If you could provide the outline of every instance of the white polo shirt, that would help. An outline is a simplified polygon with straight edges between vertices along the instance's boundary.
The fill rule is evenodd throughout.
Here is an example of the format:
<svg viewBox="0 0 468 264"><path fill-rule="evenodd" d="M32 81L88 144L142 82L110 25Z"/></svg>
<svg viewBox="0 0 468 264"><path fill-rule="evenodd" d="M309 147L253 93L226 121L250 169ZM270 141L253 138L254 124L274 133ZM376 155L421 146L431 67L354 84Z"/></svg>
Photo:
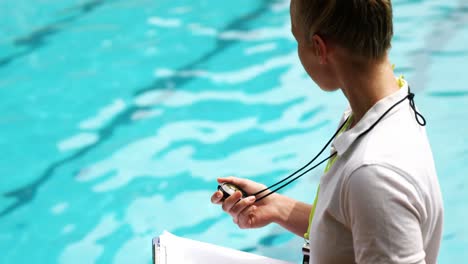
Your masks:
<svg viewBox="0 0 468 264"><path fill-rule="evenodd" d="M420 126L415 119L415 114L406 99L390 112L367 134L359 139L358 135L369 127L389 108L408 94L408 86L406 83L399 91L381 100L369 110L361 120L351 129L344 132L335 139L332 146L338 153L338 158L329 171L322 176L316 209L310 230L311 264L382 263L436 263L442 234L443 216L443 203L430 146L424 127ZM344 115L342 122L352 113L348 110Z"/></svg>

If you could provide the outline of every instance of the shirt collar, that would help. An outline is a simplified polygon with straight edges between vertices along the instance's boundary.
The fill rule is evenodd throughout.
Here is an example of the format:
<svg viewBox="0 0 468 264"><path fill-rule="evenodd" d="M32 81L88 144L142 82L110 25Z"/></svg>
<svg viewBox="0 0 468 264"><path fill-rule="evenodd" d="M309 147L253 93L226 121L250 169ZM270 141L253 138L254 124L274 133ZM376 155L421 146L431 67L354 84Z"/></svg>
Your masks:
<svg viewBox="0 0 468 264"><path fill-rule="evenodd" d="M337 136L333 142L332 147L337 151L338 155L341 155L347 151L352 144L358 137L361 133L365 131L371 126L393 105L397 102L401 100L408 95L409 89L406 80L400 90L384 98L377 102L374 106L370 108L362 118L353 128L346 131ZM351 108L345 112L345 121L352 113ZM392 110L386 117L387 117L399 109L402 105L399 105Z"/></svg>

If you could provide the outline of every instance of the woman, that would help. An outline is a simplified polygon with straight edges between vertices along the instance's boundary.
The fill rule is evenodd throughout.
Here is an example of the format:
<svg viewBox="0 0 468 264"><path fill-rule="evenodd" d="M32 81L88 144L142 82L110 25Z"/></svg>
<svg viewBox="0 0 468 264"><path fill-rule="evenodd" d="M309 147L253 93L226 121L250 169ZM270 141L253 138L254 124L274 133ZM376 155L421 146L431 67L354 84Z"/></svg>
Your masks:
<svg viewBox="0 0 468 264"><path fill-rule="evenodd" d="M210 201L222 205L223 210L231 215L235 223L241 228L257 228L273 223L277 223L292 232L307 239L310 252L310 263L436 263L442 233L443 211L442 198L430 146L424 129L425 119L415 110L413 97L405 80L395 78L388 56L393 31L391 0L356 0L350 1L292 0L291 5L292 32L298 44L298 53L305 70L323 91L341 90L349 102L350 108L344 113L341 123L341 133L333 139L332 147L333 157L320 181L320 187L315 201L312 206L275 193L257 202L258 197L252 196L239 200L242 194L238 191L222 202L222 192L215 192ZM266 186L245 179L231 177L218 179L220 183L233 183L252 195Z"/></svg>

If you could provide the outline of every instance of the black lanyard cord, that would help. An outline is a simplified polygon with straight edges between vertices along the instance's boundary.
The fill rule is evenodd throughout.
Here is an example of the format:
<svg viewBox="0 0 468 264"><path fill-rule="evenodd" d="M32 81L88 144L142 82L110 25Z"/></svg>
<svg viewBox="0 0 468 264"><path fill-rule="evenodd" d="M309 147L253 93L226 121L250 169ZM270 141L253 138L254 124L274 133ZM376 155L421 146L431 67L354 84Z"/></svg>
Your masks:
<svg viewBox="0 0 468 264"><path fill-rule="evenodd" d="M417 122L420 126L424 126L426 125L426 121L424 117L416 110L414 99L415 94L411 92L409 86L408 88L408 95L406 96L402 99L397 102L388 109L366 130L360 134L359 135L356 139L358 139L366 134L372 130L389 112L398 105L407 99L409 100L410 107L411 107L415 114L415 118Z"/></svg>
<svg viewBox="0 0 468 264"><path fill-rule="evenodd" d="M291 178L311 164L325 151L328 146L338 134L343 127L344 127L347 122L347 118L343 123L338 129L335 133L320 151L315 157L302 167L282 180L264 189L253 194L252 195L256 196L280 184L286 181ZM284 187L288 184L292 182L293 181L289 181L286 185L283 185L276 189L272 192L264 196L259 199L256 200L258 201L264 198L274 192ZM303 174L299 175L302 176ZM297 178L298 177L294 178L297 179Z"/></svg>
<svg viewBox="0 0 468 264"><path fill-rule="evenodd" d="M272 191L256 200L255 202L257 202L271 195L276 192L285 187L291 183L295 181L306 174L307 173L324 163L337 154L337 152L335 152L328 157L312 167L308 169L299 175L290 180L284 184L278 187ZM292 176L288 176L287 178L282 180L282 182L287 179L291 177Z"/></svg>
<svg viewBox="0 0 468 264"><path fill-rule="evenodd" d="M252 195L256 196L286 181L288 181L267 194L257 199L255 202L257 202L267 197L285 187L298 179L317 167L330 159L338 153L336 151L328 157L295 177L293 177L314 162L323 152L339 133L348 121L349 117L348 117L329 140L315 157L305 165L293 173L282 180L260 191L253 194ZM408 95L403 98L397 102L388 109L366 130L357 136L356 140L360 138L372 130L391 110L408 98L410 106L415 114L415 118L420 126L425 126L426 122L425 118L416 110L414 99L414 95L408 86Z"/></svg>
<svg viewBox="0 0 468 264"><path fill-rule="evenodd" d="M415 106L414 97L415 97L414 93L413 93L409 90L408 98L410 102L410 106L413 110L415 114L415 118L419 125L421 126L425 126L427 123L425 119L422 114L418 112Z"/></svg>

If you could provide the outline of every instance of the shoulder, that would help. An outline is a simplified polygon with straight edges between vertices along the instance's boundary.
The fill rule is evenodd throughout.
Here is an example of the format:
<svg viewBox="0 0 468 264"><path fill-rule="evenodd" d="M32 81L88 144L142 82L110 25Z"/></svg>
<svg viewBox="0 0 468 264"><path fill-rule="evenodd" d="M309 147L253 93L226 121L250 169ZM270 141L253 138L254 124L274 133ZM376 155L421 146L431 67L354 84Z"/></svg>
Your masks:
<svg viewBox="0 0 468 264"><path fill-rule="evenodd" d="M421 223L426 219L427 213L424 206L424 199L417 182L410 176L395 168L379 164L366 164L358 167L344 179L342 187L342 196L343 214L347 220L351 220L350 211L374 214L378 212L381 214L392 214L402 209L406 210L416 218Z"/></svg>

